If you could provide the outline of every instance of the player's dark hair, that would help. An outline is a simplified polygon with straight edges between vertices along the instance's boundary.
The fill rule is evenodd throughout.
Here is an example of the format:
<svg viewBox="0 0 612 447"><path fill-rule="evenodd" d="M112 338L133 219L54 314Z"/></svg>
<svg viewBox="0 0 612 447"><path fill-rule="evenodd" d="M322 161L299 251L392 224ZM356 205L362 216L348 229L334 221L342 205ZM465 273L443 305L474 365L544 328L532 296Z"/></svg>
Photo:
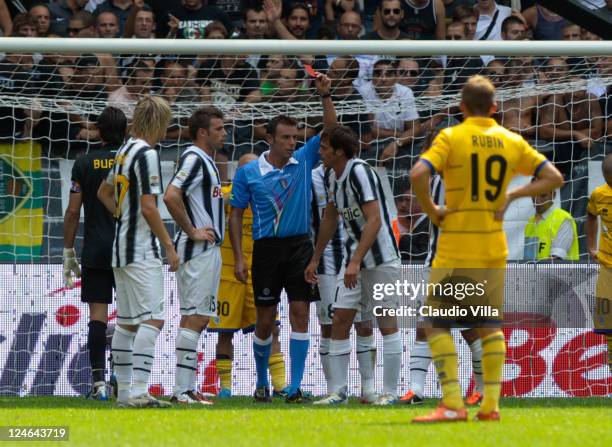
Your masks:
<svg viewBox="0 0 612 447"><path fill-rule="evenodd" d="M509 27L512 25L516 24L525 26L525 24L522 20L515 16L510 16L503 20L501 27L502 32L505 33L507 32Z"/></svg>
<svg viewBox="0 0 612 447"><path fill-rule="evenodd" d="M197 133L199 129L204 129L209 130L211 121L213 118L217 118L223 120L224 118L223 114L220 109L213 106L206 106L197 109L191 116L189 120L189 133L192 140L195 140L197 137Z"/></svg>
<svg viewBox="0 0 612 447"><path fill-rule="evenodd" d="M328 141L333 150L342 150L347 158L350 159L354 157L359 147L359 141L353 130L349 127L338 124L334 124L334 125L324 128L321 134L321 139Z"/></svg>
<svg viewBox="0 0 612 447"><path fill-rule="evenodd" d="M297 120L286 115L278 115L270 120L266 128L266 133L272 136L275 136L276 130L279 124L288 126L297 127L298 123Z"/></svg>
<svg viewBox="0 0 612 447"><path fill-rule="evenodd" d="M101 140L108 144L120 146L124 141L127 129L127 119L123 111L115 107L107 106L101 113L98 118L96 124L99 131Z"/></svg>

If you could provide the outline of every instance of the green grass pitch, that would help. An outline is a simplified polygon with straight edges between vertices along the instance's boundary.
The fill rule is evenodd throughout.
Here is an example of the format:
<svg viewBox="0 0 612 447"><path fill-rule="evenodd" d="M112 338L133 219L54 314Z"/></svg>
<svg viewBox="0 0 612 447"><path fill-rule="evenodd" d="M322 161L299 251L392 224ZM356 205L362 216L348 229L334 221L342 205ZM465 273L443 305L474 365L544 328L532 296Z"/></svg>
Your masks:
<svg viewBox="0 0 612 447"><path fill-rule="evenodd" d="M181 406L168 409L127 410L115 408L113 402L93 402L78 398L45 397L12 398L2 397L0 401L0 425L67 425L70 430L70 440L59 445L105 446L206 446L364 446L472 446L516 447L537 446L612 446L612 398L502 399L502 421L498 423L479 423L475 422L431 425L426 426L410 424L412 417L425 413L435 407L437 401L431 400L420 406L398 405L381 409L353 402L343 407L323 408L306 405L292 405L279 401L266 405L254 404L251 398L234 398L218 401L214 406L197 408ZM49 443L19 442L12 445L49 445ZM470 417L476 413L476 409L470 409Z"/></svg>

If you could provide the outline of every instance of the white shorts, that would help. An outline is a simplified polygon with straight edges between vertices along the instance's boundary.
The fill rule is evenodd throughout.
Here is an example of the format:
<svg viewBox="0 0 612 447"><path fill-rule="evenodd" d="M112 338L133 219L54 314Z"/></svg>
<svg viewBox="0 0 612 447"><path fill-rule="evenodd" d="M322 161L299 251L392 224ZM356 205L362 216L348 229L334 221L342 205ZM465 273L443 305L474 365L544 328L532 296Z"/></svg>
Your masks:
<svg viewBox="0 0 612 447"><path fill-rule="evenodd" d="M334 301L333 308L354 309L361 311L361 319L364 321L369 321L373 319L373 308L375 305L387 309L396 309L399 305L399 298L397 294L381 294L384 295L375 301L374 297L375 285L380 284L391 284L395 285L400 279L400 273L401 264L397 261L382 264L374 268L361 270L358 277L358 286L352 289L348 289L344 284L344 267L337 279L337 286L338 290L335 302Z"/></svg>
<svg viewBox="0 0 612 447"><path fill-rule="evenodd" d="M331 325L333 318L333 304L335 300L337 287L337 275L328 275L318 274L318 286L320 297L320 301L316 301L317 313L320 325Z"/></svg>
<svg viewBox="0 0 612 447"><path fill-rule="evenodd" d="M212 317L216 317L217 313L217 301L221 270L222 261L219 247L215 246L193 258L189 261L180 265L176 275L181 315L200 315Z"/></svg>
<svg viewBox="0 0 612 447"><path fill-rule="evenodd" d="M117 324L136 325L148 320L165 320L162 260L158 259L151 259L132 263L122 268L113 268L116 286L117 318Z"/></svg>

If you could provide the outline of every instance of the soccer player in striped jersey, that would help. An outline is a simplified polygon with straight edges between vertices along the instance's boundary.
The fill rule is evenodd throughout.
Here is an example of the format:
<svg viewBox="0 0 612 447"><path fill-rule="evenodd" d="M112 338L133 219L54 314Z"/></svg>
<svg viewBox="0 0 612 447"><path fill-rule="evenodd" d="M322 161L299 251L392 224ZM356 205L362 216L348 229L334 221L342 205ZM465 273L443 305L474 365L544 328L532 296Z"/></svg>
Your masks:
<svg viewBox="0 0 612 447"><path fill-rule="evenodd" d="M189 121L189 131L192 143L180 157L175 174L164 196L164 202L173 218L180 228L175 237L175 245L180 261L177 278L181 318L176 340L176 369L172 403L195 404L213 404L199 393L195 385L197 366L197 347L201 332L206 328L211 317L216 317L218 288L221 272L221 258L220 247L225 233L225 217L220 175L214 161L215 152L223 147L226 135L223 113L215 107L202 107L193 113Z"/></svg>
<svg viewBox="0 0 612 447"><path fill-rule="evenodd" d="M343 227L341 219L339 218L337 228L332 238L326 246L317 270L317 281L321 300L316 303L321 333L319 348L319 353L324 374L327 384L330 378L329 351L331 338L333 314L333 305L336 295L337 278L342 266L346 233ZM374 403L378 397L375 391L374 382L374 375L376 352L376 347L370 322L361 322L361 312L357 312L355 319L355 329L357 334L356 349L362 388L361 402L367 404ZM331 168L326 168L321 164L312 171L312 228L313 242L316 242L325 210L330 199L328 192L325 186L331 172Z"/></svg>
<svg viewBox="0 0 612 447"><path fill-rule="evenodd" d="M137 408L171 406L168 402L157 400L148 393L148 382L154 359L156 341L164 323L163 269L159 243L164 247L171 272L176 271L179 264L179 258L161 218L157 206L157 196L163 193L159 155L153 146L164 136L171 117L171 109L161 97L145 96L136 105L130 132L131 136L118 151L114 164L105 182L100 185L97 196L117 219L112 258L112 263L116 286L117 302L117 322L112 341L113 364L118 386L117 406Z"/></svg>
<svg viewBox="0 0 612 447"><path fill-rule="evenodd" d="M102 148L92 151L76 160L73 166L69 201L64 218L64 280L66 287L73 288L72 274L81 275L74 251L74 242L78 231L81 205L84 207L84 235L82 257L81 301L88 303L90 318L88 325L87 345L92 375L92 391L89 396L98 400L108 400L105 378L106 371L105 364L108 306L111 302L115 283L111 266L112 246L116 224L112 216L97 198L97 191L101 182L105 180L114 161L116 151L123 143L127 127L127 118L121 110L113 107L106 107L99 116L96 123L102 142Z"/></svg>
<svg viewBox="0 0 612 447"><path fill-rule="evenodd" d="M438 408L430 414L415 418L412 422L425 423L468 420L458 380L457 357L450 330L453 325L471 324L477 328L482 344L482 363L484 386L483 400L476 419L482 421L496 421L500 419L498 407L506 348L504 336L500 326L503 318L503 287L507 253L507 244L502 225L503 216L509 204L516 198L536 195L561 187L563 179L559 171L520 136L498 125L491 116L496 111L495 89L489 80L481 76L472 76L463 87L460 107L465 119L463 123L442 130L429 148L411 170L411 184L422 208L433 224L441 228L429 283L481 286L485 293L454 298L429 293L424 306L436 312L427 321L426 334L442 387L442 401ZM434 204L430 192L430 177L436 171L440 172L444 180L447 209ZM475 305L488 309L486 314L462 319L442 317L449 311L470 313L470 307ZM516 174L537 175L536 181L507 192L511 177ZM435 318L440 310L442 318Z"/></svg>
<svg viewBox="0 0 612 447"><path fill-rule="evenodd" d="M351 350L349 335L357 310L361 310L364 319L373 312L373 292L377 284L395 284L400 275L399 251L393 233L391 217L381 183L376 173L368 164L354 156L359 147L358 140L350 128L337 125L324 129L321 138L321 159L326 167L332 168L327 184L331 196L324 215L313 256L305 272L305 279L313 284L317 282L317 269L326 246L336 230L340 214L347 234L343 269L338 278L329 355L330 370L329 395L317 403L321 404L338 404L347 402L348 365ZM376 405L388 405L397 401L397 388L401 364L402 343L395 316L388 316L383 310L398 308L398 295L392 294L383 296L379 303L381 312L377 319L383 339L384 369L383 392L376 401Z"/></svg>
<svg viewBox="0 0 612 447"><path fill-rule="evenodd" d="M432 359L423 323L423 317L418 317L415 342L410 352L410 389L400 398L400 402L405 404L414 405L423 403L426 376ZM482 357L482 347L476 328L461 328L461 335L469 346L471 353L472 369L475 385L474 391L466 400L467 405L477 405L482 399L483 384L481 363ZM433 259L435 255L440 229L430 223L430 229L429 250L423 266L422 274L424 283L428 283ZM434 203L439 206L444 205L444 186L440 175L434 175L431 181L431 194ZM423 306L424 296L419 300L418 307Z"/></svg>
<svg viewBox="0 0 612 447"><path fill-rule="evenodd" d="M596 302L596 307L594 315L594 331L605 336L608 349L608 367L612 375L612 313L610 309L612 298L612 214L610 210L612 203L612 154L607 154L602 163L602 170L606 184L600 186L593 191L588 203L586 228L587 246L591 257L600 264L600 268L595 290ZM598 222L597 216L600 216L601 226L599 244L597 244Z"/></svg>

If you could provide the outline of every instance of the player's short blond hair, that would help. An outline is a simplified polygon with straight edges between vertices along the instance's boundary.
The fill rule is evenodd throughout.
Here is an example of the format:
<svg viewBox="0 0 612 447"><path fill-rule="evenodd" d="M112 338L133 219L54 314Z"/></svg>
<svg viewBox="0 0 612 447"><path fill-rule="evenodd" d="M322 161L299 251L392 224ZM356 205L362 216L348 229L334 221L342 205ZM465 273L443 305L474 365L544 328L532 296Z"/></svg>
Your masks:
<svg viewBox="0 0 612 447"><path fill-rule="evenodd" d="M130 132L134 137L146 139L152 139L157 142L165 136L169 124L172 117L170 106L164 99L158 96L146 95L138 101L134 111L133 120Z"/></svg>
<svg viewBox="0 0 612 447"><path fill-rule="evenodd" d="M476 75L469 78L462 90L462 103L470 114L484 116L489 116L491 108L495 102L495 87L488 78L480 75Z"/></svg>

